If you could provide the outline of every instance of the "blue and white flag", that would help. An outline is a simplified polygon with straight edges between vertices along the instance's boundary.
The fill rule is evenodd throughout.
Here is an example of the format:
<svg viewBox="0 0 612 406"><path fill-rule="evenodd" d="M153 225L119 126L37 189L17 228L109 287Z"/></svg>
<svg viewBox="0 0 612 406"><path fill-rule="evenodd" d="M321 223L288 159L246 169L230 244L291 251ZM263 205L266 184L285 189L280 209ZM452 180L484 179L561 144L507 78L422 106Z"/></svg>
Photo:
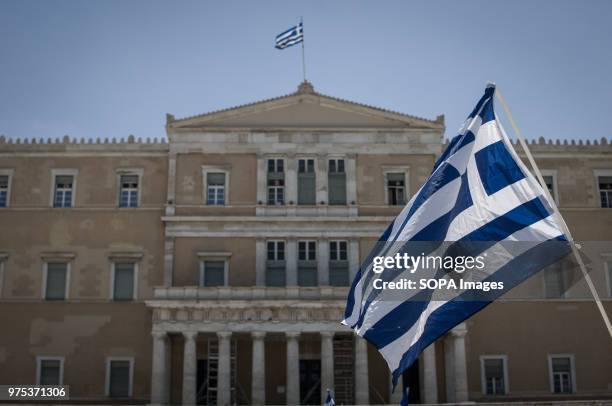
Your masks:
<svg viewBox="0 0 612 406"><path fill-rule="evenodd" d="M408 386L405 386L403 389L402 397L400 402L400 406L409 406L409 390Z"/></svg>
<svg viewBox="0 0 612 406"><path fill-rule="evenodd" d="M324 406L335 406L335 402L332 394L330 390L331 389L327 389L327 394Z"/></svg>
<svg viewBox="0 0 612 406"><path fill-rule="evenodd" d="M349 326L378 349L392 370L394 384L425 348L447 332L509 290L542 269L566 256L570 250L561 222L548 202L543 189L521 161L495 115L493 104L495 85L488 85L483 96L460 130L436 162L431 175L380 237L378 243L358 270L350 290L342 323ZM477 280L505 282L504 291L485 293L465 290L449 297L425 289L411 293L412 297L400 300L384 300L384 294L371 282L376 278L388 281L398 280L402 272L387 268L373 272L374 260L416 250L414 246L420 244L417 252L421 253L424 242L432 246L432 251L438 249L445 243L451 246L443 252L462 255L465 243L480 243L469 248L471 254L486 255L496 250L504 252L491 262L486 270L477 276ZM501 246L510 242L528 242L525 248L509 252ZM456 277L436 270L436 274L446 278ZM551 241L558 245L550 246Z"/></svg>
<svg viewBox="0 0 612 406"><path fill-rule="evenodd" d="M284 49L286 48L302 42L303 40L303 23L301 22L297 25L292 27L280 34L276 36L276 43L275 47L278 49Z"/></svg>

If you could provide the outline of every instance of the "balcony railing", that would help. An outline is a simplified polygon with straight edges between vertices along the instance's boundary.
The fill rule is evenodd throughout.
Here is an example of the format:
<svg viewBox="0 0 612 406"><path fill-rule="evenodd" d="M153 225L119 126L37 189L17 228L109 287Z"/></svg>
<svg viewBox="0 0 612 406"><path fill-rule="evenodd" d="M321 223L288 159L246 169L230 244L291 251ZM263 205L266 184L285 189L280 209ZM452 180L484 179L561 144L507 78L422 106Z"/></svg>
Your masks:
<svg viewBox="0 0 612 406"><path fill-rule="evenodd" d="M184 287L158 287L154 288L154 300L291 300L295 299L304 300L345 300L348 295L349 287L333 287L329 286L311 287L262 287L258 286L250 287L208 287L186 286Z"/></svg>

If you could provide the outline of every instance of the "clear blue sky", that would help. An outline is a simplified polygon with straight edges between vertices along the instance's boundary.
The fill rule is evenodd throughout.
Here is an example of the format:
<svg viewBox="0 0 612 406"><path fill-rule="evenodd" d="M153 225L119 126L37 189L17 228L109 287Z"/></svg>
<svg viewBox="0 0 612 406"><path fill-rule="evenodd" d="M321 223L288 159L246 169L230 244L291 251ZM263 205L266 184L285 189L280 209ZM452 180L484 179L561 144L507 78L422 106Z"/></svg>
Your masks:
<svg viewBox="0 0 612 406"><path fill-rule="evenodd" d="M429 118L445 113L448 137L453 135L480 95L487 80L497 81L526 137L599 139L612 136L610 121L612 110L612 1L288 1L18 0L0 0L0 133L13 137L55 137L67 134L78 137L164 136L165 112L183 117L293 92L302 78L299 46L282 51L274 49L274 37L304 16L305 25L307 77L321 93Z"/></svg>

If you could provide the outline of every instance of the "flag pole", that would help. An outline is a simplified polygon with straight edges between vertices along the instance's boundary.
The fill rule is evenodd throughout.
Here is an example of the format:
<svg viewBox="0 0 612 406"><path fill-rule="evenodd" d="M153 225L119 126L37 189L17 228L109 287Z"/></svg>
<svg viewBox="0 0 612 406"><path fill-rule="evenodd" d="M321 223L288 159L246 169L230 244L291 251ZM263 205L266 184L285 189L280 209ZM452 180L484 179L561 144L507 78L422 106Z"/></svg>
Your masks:
<svg viewBox="0 0 612 406"><path fill-rule="evenodd" d="M303 77L303 81L306 82L306 74L305 55L305 39L303 25L303 19L301 16L300 21L300 23L302 31L302 39L301 43L302 47L302 59Z"/></svg>
<svg viewBox="0 0 612 406"><path fill-rule="evenodd" d="M568 238L573 254L576 259L590 291L595 301L610 336L612 339L612 325L594 285L584 263L569 229L562 216L543 179L541 172L534 159L523 136L514 120L509 108L500 90L496 85L495 93L500 102L517 137L538 180L543 187L546 197L554 212L555 217L564 230L564 232Z"/></svg>

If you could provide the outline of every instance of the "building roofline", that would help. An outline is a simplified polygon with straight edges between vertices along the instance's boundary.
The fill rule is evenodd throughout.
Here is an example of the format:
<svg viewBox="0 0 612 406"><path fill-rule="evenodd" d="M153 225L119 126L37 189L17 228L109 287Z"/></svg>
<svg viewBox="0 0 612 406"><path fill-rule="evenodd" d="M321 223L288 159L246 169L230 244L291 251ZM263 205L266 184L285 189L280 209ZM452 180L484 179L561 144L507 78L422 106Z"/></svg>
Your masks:
<svg viewBox="0 0 612 406"><path fill-rule="evenodd" d="M186 124L197 119L208 118L235 111L283 100L289 100L296 97L303 96L309 96L316 97L335 102L356 107L387 115L402 121L415 120L430 124L433 128L445 129L444 115L439 115L433 120L392 110L352 101L320 93L316 91L310 82L305 81L300 84L295 92L275 97L235 106L216 110L196 115L189 116L177 119L173 114L166 113L166 128L173 127L177 124L185 123Z"/></svg>

